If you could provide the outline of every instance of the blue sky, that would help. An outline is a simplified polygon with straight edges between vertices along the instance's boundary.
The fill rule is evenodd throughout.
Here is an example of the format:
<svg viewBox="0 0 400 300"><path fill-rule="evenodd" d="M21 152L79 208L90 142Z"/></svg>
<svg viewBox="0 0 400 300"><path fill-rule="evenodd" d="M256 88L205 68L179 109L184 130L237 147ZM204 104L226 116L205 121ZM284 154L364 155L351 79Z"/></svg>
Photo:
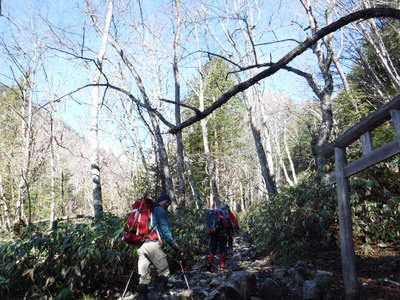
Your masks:
<svg viewBox="0 0 400 300"><path fill-rule="evenodd" d="M90 27L90 21L82 12L85 6L83 1L60 0L3 0L3 14L10 16L17 26L10 26L6 18L0 18L0 33L6 40L11 38L11 31L22 47L28 50L26 58L20 57L21 63L29 63L34 49L33 42L44 46L53 45L55 41L67 45L75 43L75 50L79 50L82 40L83 29L85 29L85 45L97 52L99 39ZM85 63L72 57L53 50L46 49L43 68L39 68L37 79L39 88L36 94L39 103L43 103L52 97L58 97L71 91L85 83L90 82L90 71L85 67ZM90 98L90 89L85 90L74 95L76 102L67 98L58 105L58 115L72 127L80 133L85 135L88 131L89 107L87 103ZM285 71L281 71L262 82L268 90L279 90L288 94L297 101L301 102L311 97L311 93L304 80ZM263 26L270 28L276 28L275 33L282 39L293 35L294 26L281 27L290 24L291 19L298 18L295 14L284 13L298 2L294 0L284 2L289 3L285 10L278 11L278 5L281 1L261 2L267 4L264 8L266 12L276 11L275 16L280 16L270 19L274 22L270 24L268 18L261 18L257 26ZM159 30L166 33L172 22L159 9L164 8L171 1L143 1L142 6L146 21L153 20L160 21L164 27ZM14 69L15 73L19 72L4 53L0 58L0 80L8 85L12 84L10 68ZM275 44L270 46L273 60L276 61L296 45ZM308 51L291 64L303 69L313 64L313 58ZM116 1L116 3L126 3L133 12L131 18L139 18L139 13L137 1L128 1L124 2ZM60 34L57 39L42 20L49 20L58 33L65 31L65 36ZM191 65L189 68L182 68L183 75L193 78L194 70ZM167 33L162 37L166 44L170 44L171 36ZM171 79L168 90L168 98L173 99ZM166 64L164 72L171 77L171 66ZM84 55L93 58L95 53L85 50ZM272 33L265 34L265 40L272 40ZM98 12L100 17L104 15L104 4ZM109 45L107 52L111 55L113 51ZM124 35L126 29L121 29L119 34ZM186 95L184 86L181 94ZM300 41L305 37L296 36ZM105 3L105 1L96 1L96 3ZM32 36L29 32L34 32L37 34ZM109 61L110 65L117 61ZM121 22L126 20L116 20Z"/></svg>

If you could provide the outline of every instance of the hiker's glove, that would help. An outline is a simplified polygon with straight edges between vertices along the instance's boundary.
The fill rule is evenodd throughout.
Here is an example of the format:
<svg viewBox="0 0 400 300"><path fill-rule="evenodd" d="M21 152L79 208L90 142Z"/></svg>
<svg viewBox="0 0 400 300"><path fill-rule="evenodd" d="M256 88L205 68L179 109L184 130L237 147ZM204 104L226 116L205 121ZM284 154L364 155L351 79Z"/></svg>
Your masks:
<svg viewBox="0 0 400 300"><path fill-rule="evenodd" d="M177 250L175 251L180 252L181 248L180 247L177 243L174 243L172 246L174 250Z"/></svg>
<svg viewBox="0 0 400 300"><path fill-rule="evenodd" d="M180 246L176 243L174 244L172 245L174 246L172 246L176 253L177 258L182 259L183 257L183 252L181 250Z"/></svg>

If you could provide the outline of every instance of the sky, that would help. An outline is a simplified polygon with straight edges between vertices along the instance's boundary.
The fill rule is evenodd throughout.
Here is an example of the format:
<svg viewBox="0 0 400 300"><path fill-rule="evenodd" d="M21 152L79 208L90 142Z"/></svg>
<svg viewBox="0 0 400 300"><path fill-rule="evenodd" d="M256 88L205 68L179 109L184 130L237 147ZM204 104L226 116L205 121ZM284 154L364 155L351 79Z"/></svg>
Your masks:
<svg viewBox="0 0 400 300"><path fill-rule="evenodd" d="M90 21L82 12L85 8L84 1L58 0L3 0L2 11L4 15L11 18L0 17L0 33L10 50L14 52L13 44L17 41L19 45L24 51L25 55L21 55L18 48L15 52L18 62L23 66L32 65L34 54L43 52L43 65L37 68L37 89L35 93L38 102L42 104L66 94L85 84L90 82L93 68L84 61L54 49L58 47L64 51L69 51L69 46L75 44L74 48L79 55L80 48L85 49L83 53L85 57L93 58L100 42L98 37L91 28ZM57 105L58 116L74 129L83 135L88 135L90 89L86 89L78 93L75 93L73 99L66 97ZM263 28L274 29L274 33L282 39L293 35L294 25L290 22L294 19L299 22L297 13L287 14L288 10L299 2L294 1L282 1L287 5L284 10L278 10L281 1L260 1L265 12L276 14L270 19L261 15L256 26ZM284 71L280 71L262 82L268 90L274 91L279 90L290 95L296 102L302 102L313 97L303 79ZM141 1L141 8L146 22L151 25L157 21L161 24L157 30L161 34L164 44L160 45L161 50L168 50L171 43L172 38L168 30L172 23L165 12L160 12L160 8L165 7L170 1ZM7 54L0 50L0 81L9 85L13 84L13 76L20 78L16 65L12 62ZM133 13L115 21L121 25L118 33L122 39L132 42L126 34L129 29L129 18L140 18L139 6L137 1L116 1L116 3L124 3ZM272 60L276 61L292 49L295 45L285 45L280 43L271 45L266 51L271 51ZM313 59L308 51L291 64L303 69L309 68L312 64ZM192 78L196 75L194 63L188 58L182 68L182 75L186 78ZM172 80L163 87L168 99L173 99ZM118 61L111 59L113 50L108 45L109 67L115 68ZM167 62L161 71L172 79L171 68ZM261 29L259 34L264 34L262 41L274 39L271 32L265 32ZM102 140L106 146L115 145L112 140L112 134L108 137L104 136ZM133 53L138 60L146 60L140 49L137 54ZM195 45L189 43L186 49L186 53L193 51ZM217 48L208 36L208 45L212 50ZM134 51L136 45L127 44L125 48L129 51ZM150 78L142 74L146 78L149 88L154 88ZM99 16L104 16L104 4L97 12ZM107 133L114 132L113 127L107 127ZM187 1L188 5L197 4L198 1ZM135 42L141 43L146 42L136 37ZM183 84L182 95L188 94ZM210 1L216 5L226 1ZM99 3L105 3L105 1L95 1L95 6ZM300 41L305 37L295 35ZM84 48L83 43L83 32L85 32ZM47 19L53 28L46 24ZM111 100L116 94L110 94Z"/></svg>

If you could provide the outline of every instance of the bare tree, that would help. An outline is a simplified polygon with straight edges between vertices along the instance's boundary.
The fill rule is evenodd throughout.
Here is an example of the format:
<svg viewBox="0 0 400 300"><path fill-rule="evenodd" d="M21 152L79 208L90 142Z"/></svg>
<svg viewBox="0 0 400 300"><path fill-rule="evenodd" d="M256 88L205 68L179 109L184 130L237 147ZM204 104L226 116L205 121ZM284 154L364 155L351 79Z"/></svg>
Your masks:
<svg viewBox="0 0 400 300"><path fill-rule="evenodd" d="M8 230L12 229L11 228L11 224L9 212L9 204L4 194L3 183L2 177L0 173L0 199L1 203L0 205L2 209L2 215L4 227Z"/></svg>
<svg viewBox="0 0 400 300"><path fill-rule="evenodd" d="M99 217L103 210L102 190L101 183L99 159L99 147L98 143L99 135L98 131L99 129L99 113L101 106L100 89L99 85L102 74L103 66L103 62L105 55L108 42L108 36L113 14L114 0L107 0L107 11L105 19L104 27L102 31L101 42L100 47L95 60L96 68L93 73L92 81L94 85L92 88L91 120L91 134L90 138L91 150L91 165L92 187L92 197L94 213L94 217Z"/></svg>
<svg viewBox="0 0 400 300"><path fill-rule="evenodd" d="M222 16L219 24L226 38L226 45L230 47L232 51L229 50L221 40L217 37L207 19L206 20L208 30L223 52L224 58L232 56L232 52L235 53L239 65L247 65L257 63L259 58L254 44L255 36L254 30L255 26L255 15L258 8L257 2L248 2L247 4L239 0L233 1L233 7L226 7L225 12L226 16ZM271 151L266 151L262 141L261 128L255 118L255 107L256 100L259 95L258 86L253 86L250 91L243 90L242 94L245 101L250 126L264 184L269 194L277 194L276 184L273 178L273 164ZM240 44L232 37L239 32L243 37L244 45ZM234 19L241 29L234 27L230 30L229 22ZM254 70L246 70L243 75L254 75ZM238 72L234 72L239 82L242 78ZM266 148L270 147L270 140L267 139Z"/></svg>
<svg viewBox="0 0 400 300"><path fill-rule="evenodd" d="M207 119L201 119L200 124L204 153L206 160L206 172L210 186L211 192L210 194L209 205L212 209L220 205L220 198L216 175L216 166L215 159L210 151L209 140L208 136L209 136L207 124ZM199 79L197 83L199 87L192 87L192 89L197 96L199 100L199 109L203 110L205 106L205 99L204 92L206 88L205 84L205 80L204 67L201 60L201 56L197 56L197 68L199 72ZM198 29L199 28L195 27L196 44L199 50L200 47L200 41L199 36Z"/></svg>
<svg viewBox="0 0 400 300"><path fill-rule="evenodd" d="M150 95L145 83L140 72L138 70L138 65L135 60L135 58L129 56L130 51L125 51L120 44L116 37L109 35L108 37L108 41L117 53L123 64L127 69L135 84L140 94L142 101L133 96L130 92L119 87L109 84L105 84L104 86L117 90L125 94L138 106L139 114L143 121L148 125L147 127L154 136L156 143L157 156L159 160L159 167L163 180L164 192L168 193L175 206L176 203L174 189L166 148L162 134L160 120L169 127L172 126L163 116L160 111L160 107L156 108L153 107L151 99L160 99L165 98L160 95L159 88L159 80L154 80L153 95ZM102 34L102 32L93 11L89 6L89 14L97 31ZM149 125L144 118L142 111L143 107L146 109L150 120ZM160 62L154 58L154 64L151 65L157 70ZM153 72L153 76L160 76L157 71ZM147 47L146 40L143 40L143 47ZM154 38L151 43L155 47ZM153 59L150 55L147 60ZM152 32L151 36L156 36ZM157 104L160 105L160 100ZM137 26L131 26L135 28Z"/></svg>
<svg viewBox="0 0 400 300"><path fill-rule="evenodd" d="M292 60L301 54L310 47L314 45L317 41L343 27L350 23L361 19L365 19L381 17L388 17L400 19L400 11L395 9L387 8L372 8L370 9L360 10L343 17L327 26L321 29L294 48L275 63L267 63L250 66L241 66L236 64L240 72L241 71L251 68L257 68L267 67L267 68L246 80L240 82L225 92L209 106L195 115L182 122L181 125L173 127L168 131L171 133L175 133L206 117L220 107L234 96L273 74L282 69L294 69L287 66Z"/></svg>
<svg viewBox="0 0 400 300"><path fill-rule="evenodd" d="M363 67L367 70L366 74L375 80L371 80L372 84L376 85L375 89L377 92L379 98L384 98L384 92L381 90L385 88L378 74L375 73L364 53L360 47L364 46L357 42L360 36L361 36L375 53L380 64L387 75L390 84L393 88L398 89L400 88L400 76L396 68L392 58L389 54L387 46L383 40L382 35L378 27L376 19L370 19L365 22L358 22L353 24L345 33L349 44L352 48L357 60L362 62ZM355 3L339 1L338 2L335 8L337 13L342 14L350 13L355 10L379 7L387 7L400 8L398 1L375 1L363 0Z"/></svg>
<svg viewBox="0 0 400 300"><path fill-rule="evenodd" d="M54 223L56 214L55 208L56 210L56 185L55 181L56 177L55 148L56 143L55 140L54 125L53 112L50 112L50 165L51 171L50 175L50 179L51 191L50 189L51 199L50 210L49 227L50 229L54 227Z"/></svg>
<svg viewBox="0 0 400 300"><path fill-rule="evenodd" d="M180 53L179 52L179 45L181 41L181 29L182 25L181 10L181 0L174 0L175 8L175 28L173 46L173 62L172 64L174 77L175 105L175 118L176 124L181 124L181 100L180 89L181 81L180 77L179 60ZM177 190L177 199L178 203L184 206L185 204L185 182L184 175L185 171L184 156L184 147L181 132L176 132L176 140L177 172L178 179Z"/></svg>

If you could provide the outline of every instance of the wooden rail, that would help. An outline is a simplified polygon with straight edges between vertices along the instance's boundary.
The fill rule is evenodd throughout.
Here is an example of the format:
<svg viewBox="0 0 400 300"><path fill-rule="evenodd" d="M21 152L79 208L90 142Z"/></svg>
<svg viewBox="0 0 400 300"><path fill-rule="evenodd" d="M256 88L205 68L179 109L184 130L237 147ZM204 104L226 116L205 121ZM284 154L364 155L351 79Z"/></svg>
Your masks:
<svg viewBox="0 0 400 300"><path fill-rule="evenodd" d="M350 198L349 193L350 188L348 178L353 175L395 155L400 153L400 95L397 95L394 99L386 104L351 128L346 131L333 142L320 148L319 153L326 158L328 158L335 154L335 171L329 175L329 182L336 183L336 187L338 202L338 210L340 230L341 252L341 256L346 300L359 299L359 286L357 278L352 230L352 224ZM394 140L378 148L374 149L371 137L371 132L379 126L391 119L397 134ZM362 157L348 164L347 165L346 148L359 139L361 141L362 149Z"/></svg>
<svg viewBox="0 0 400 300"><path fill-rule="evenodd" d="M400 93L392 100L384 105L376 111L363 119L357 124L346 131L341 135L333 142L327 145L321 147L318 151L326 158L328 158L334 155L334 148L337 147L343 148L348 146L361 137L365 133L370 132L377 127L390 119L390 111L400 109Z"/></svg>
<svg viewBox="0 0 400 300"><path fill-rule="evenodd" d="M359 139L361 141L362 149L362 157L346 165L344 172L346 177L349 177L370 167L399 153L400 153L399 145L400 137L400 95L397 95L393 100L384 105L379 109L362 120L357 124L346 131L333 142L320 148L318 152L326 158L332 157L335 148L342 148L344 149ZM371 138L371 131L391 119L396 130L396 138L391 142L378 148L374 149ZM336 183L336 172L332 172L329 176L329 183Z"/></svg>

